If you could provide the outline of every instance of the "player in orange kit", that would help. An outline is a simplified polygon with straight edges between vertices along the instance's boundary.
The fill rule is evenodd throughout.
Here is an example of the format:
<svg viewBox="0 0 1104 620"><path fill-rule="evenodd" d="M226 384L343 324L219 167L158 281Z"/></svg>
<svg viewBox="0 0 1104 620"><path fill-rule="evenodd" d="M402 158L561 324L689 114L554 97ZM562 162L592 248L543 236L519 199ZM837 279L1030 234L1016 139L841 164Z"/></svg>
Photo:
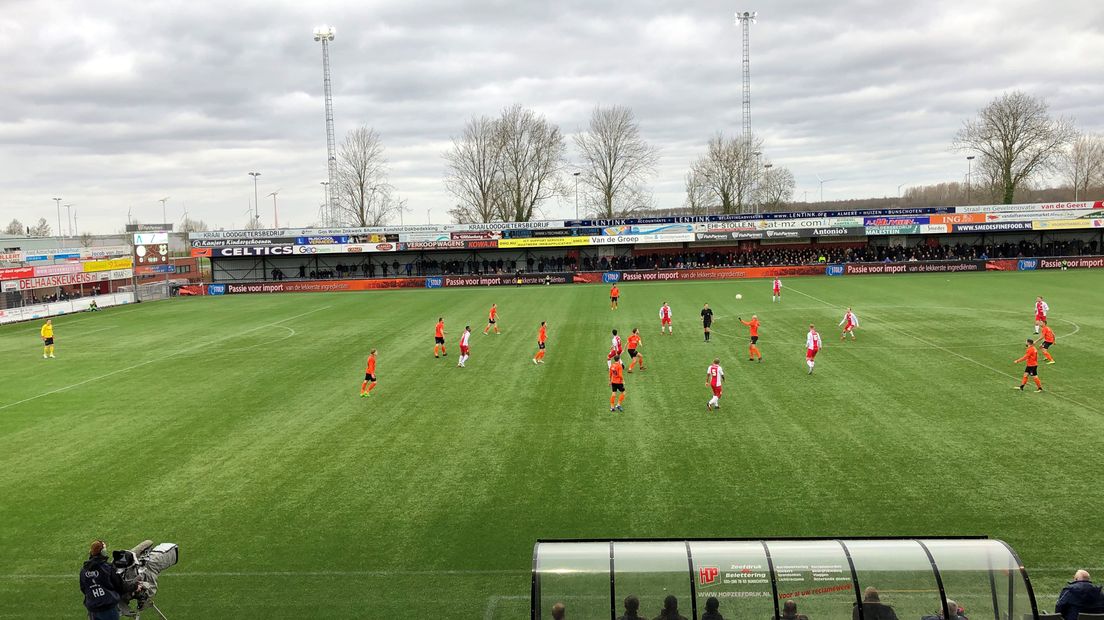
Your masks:
<svg viewBox="0 0 1104 620"><path fill-rule="evenodd" d="M623 366L620 360L620 356L615 356L612 360L609 367L609 377L611 389L610 406L610 411L623 411L622 406L625 396L625 392L623 372Z"/></svg>
<svg viewBox="0 0 1104 620"><path fill-rule="evenodd" d="M627 350L631 360L627 372L632 374L634 365L639 364L640 371L645 369L643 356L638 350L642 342L642 338L639 334L639 329L634 328L627 342Z"/></svg>
<svg viewBox="0 0 1104 620"><path fill-rule="evenodd" d="M483 332L483 335L487 335L490 329L493 327L496 334L501 334L497 325L497 304L492 304L489 312L488 323Z"/></svg>
<svg viewBox="0 0 1104 620"><path fill-rule="evenodd" d="M615 310L618 308L619 296L619 290L616 284L612 284L610 292L611 310Z"/></svg>
<svg viewBox="0 0 1104 620"><path fill-rule="evenodd" d="M1042 353L1048 361L1048 364L1054 364L1055 361L1049 352L1049 348L1055 343L1056 337L1044 320L1041 333L1043 338Z"/></svg>
<svg viewBox="0 0 1104 620"><path fill-rule="evenodd" d="M438 358L442 355L447 356L447 353L445 349L445 331L443 317L439 317L438 321L435 327L435 344L434 348L435 358Z"/></svg>
<svg viewBox="0 0 1104 620"><path fill-rule="evenodd" d="M1033 339L1026 339L1027 347L1024 355L1012 363L1019 363L1023 362L1026 364L1021 384L1016 389L1023 391L1029 376L1033 377L1035 384L1037 388L1036 392L1042 392L1043 388L1037 373L1038 371L1038 350L1035 348Z"/></svg>
<svg viewBox="0 0 1104 620"><path fill-rule="evenodd" d="M538 331L538 350L533 359L534 364L544 364L545 350L547 337L545 321L542 321Z"/></svg>
<svg viewBox="0 0 1104 620"><path fill-rule="evenodd" d="M375 376L376 368L377 353L376 349L372 349L368 358L365 373L365 377L361 387L360 397L368 397L376 385L377 381Z"/></svg>
<svg viewBox="0 0 1104 620"><path fill-rule="evenodd" d="M760 364L762 360L762 356L757 346L760 323L756 315L752 315L751 321L745 321L738 316L738 320L743 324L749 327L750 336L749 353L749 362L757 359Z"/></svg>

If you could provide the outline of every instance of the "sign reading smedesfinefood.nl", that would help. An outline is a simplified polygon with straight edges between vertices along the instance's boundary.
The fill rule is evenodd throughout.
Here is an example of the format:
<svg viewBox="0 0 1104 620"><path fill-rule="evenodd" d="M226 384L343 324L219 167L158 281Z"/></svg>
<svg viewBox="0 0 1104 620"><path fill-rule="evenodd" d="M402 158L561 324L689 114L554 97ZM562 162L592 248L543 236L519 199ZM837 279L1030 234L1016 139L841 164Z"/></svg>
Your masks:
<svg viewBox="0 0 1104 620"><path fill-rule="evenodd" d="M1007 222L995 222L979 223L953 224L953 232L987 232L1012 231L1033 230L1033 223L1030 221L1009 221Z"/></svg>

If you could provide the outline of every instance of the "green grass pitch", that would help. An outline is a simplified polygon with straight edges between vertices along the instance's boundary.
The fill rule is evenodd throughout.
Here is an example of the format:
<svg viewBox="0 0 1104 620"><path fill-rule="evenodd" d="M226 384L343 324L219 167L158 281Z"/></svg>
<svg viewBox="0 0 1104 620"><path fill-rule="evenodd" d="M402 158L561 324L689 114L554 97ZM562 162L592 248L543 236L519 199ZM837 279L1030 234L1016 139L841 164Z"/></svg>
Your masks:
<svg viewBox="0 0 1104 620"><path fill-rule="evenodd" d="M1022 554L1045 608L1075 567L1102 567L1099 476L1104 460L1104 272L1051 272L786 279L784 303L771 304L768 280L622 285L621 309L610 311L606 286L459 289L181 299L56 319L57 360L43 360L35 323L0 328L0 547L0 617L71 618L82 613L76 574L91 539L102 536L116 549L149 538L181 544L181 564L164 574L158 601L169 617L278 618L527 618L532 544L539 537L748 537L984 534L1005 539ZM1015 392L1023 367L1012 363L1031 334L1033 301L1040 293L1051 303L1057 364L1040 366L1045 394ZM610 414L605 360L611 327L627 333L641 327L648 370L628 376L625 413ZM721 411L707 414L706 366L720 356L728 378ZM810 321L819 327L826 343L813 376L805 375L804 338ZM379 348L379 386L369 399L357 398L367 351ZM747 331L735 319L760 316L763 365L747 362ZM836 325L849 305L863 322L856 341L840 342ZM435 361L431 352L436 317L446 317L449 358ZM457 341L465 323L475 330L468 368L456 368ZM707 301L717 312L713 343L703 343L698 311ZM540 320L549 322L547 364L531 364ZM666 300L674 307L675 334L659 336L658 307ZM503 335L481 335L491 302L498 302ZM660 605L641 592L649 614Z"/></svg>

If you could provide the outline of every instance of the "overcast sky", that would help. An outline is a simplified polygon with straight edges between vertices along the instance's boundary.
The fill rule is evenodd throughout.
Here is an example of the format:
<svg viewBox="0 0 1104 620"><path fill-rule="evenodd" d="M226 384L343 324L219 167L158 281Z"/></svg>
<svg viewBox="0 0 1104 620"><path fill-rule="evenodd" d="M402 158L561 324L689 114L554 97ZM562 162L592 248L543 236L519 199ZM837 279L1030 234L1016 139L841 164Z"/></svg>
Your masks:
<svg viewBox="0 0 1104 620"><path fill-rule="evenodd" d="M740 32L733 22L734 10L759 10L751 36L753 120L770 161L791 168L798 181L797 199L816 199L821 174L825 200L897 194L897 186L963 179L966 161L948 146L957 127L996 94L1015 88L1046 97L1054 113L1072 116L1084 130L1104 131L1104 3L1094 0L913 2L778 0L745 6L715 1L406 1L276 2L0 0L0 219L57 221L53 196L74 207L81 232L114 232L126 222L128 208L142 222L161 221L160 198L168 196L168 218L179 222L184 210L216 227L242 227L254 193L249 171L258 171L263 222L272 223L272 191L276 191L282 225L305 226L316 220L326 172L321 50L311 30L323 22L337 27L332 53L337 138L361 123L377 129L385 143L393 184L409 204L406 222L445 221L452 201L444 189L442 153L467 118L517 102L532 107L571 134L581 129L595 104L624 104L635 109L645 137L660 148L662 164L652 184L657 207L679 206L683 200L683 175L712 133L740 129ZM546 206L546 218L573 214L572 200Z"/></svg>

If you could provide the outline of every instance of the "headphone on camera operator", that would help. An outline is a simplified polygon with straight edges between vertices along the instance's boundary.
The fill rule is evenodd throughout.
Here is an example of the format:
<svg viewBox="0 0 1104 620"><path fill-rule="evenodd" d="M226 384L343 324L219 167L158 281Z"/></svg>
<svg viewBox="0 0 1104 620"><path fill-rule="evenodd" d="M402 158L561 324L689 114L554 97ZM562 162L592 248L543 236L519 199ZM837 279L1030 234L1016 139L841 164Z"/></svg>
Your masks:
<svg viewBox="0 0 1104 620"><path fill-rule="evenodd" d="M94 540L90 548L88 559L82 566L79 579L81 591L84 595L84 604L90 620L116 620L120 618L118 604L125 594L134 589L128 588L114 566L110 563L106 543L102 540Z"/></svg>

